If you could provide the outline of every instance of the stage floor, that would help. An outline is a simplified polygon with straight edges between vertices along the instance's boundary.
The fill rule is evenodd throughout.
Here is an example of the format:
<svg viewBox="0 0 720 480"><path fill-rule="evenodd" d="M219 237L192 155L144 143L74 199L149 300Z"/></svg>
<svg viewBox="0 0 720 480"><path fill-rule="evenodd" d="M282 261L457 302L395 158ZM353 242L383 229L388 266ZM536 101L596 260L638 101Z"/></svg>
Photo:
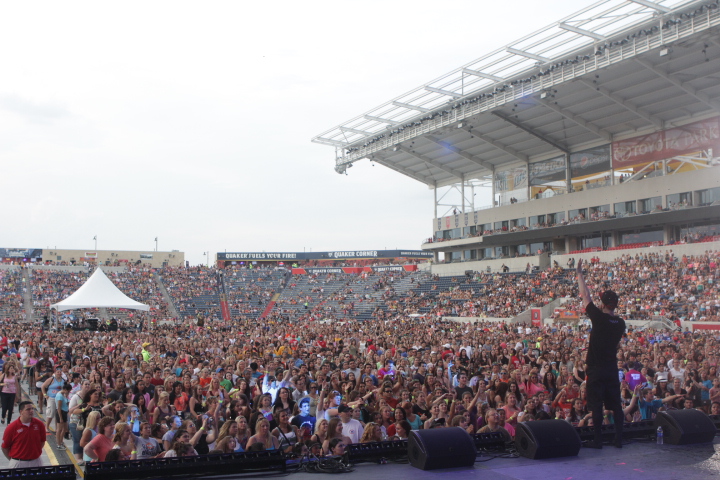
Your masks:
<svg viewBox="0 0 720 480"><path fill-rule="evenodd" d="M420 480L445 476L458 480L470 479L495 480L576 480L589 479L632 480L636 479L657 480L702 480L720 478L720 437L716 437L714 444L703 444L682 446L658 445L645 441L631 441L621 449L608 446L600 450L582 448L578 456L543 460L533 460L522 457L514 458L494 458L484 462L489 457L480 457L473 468L423 471L406 464L389 463L384 465L367 463L357 464L353 473L340 474L340 478L370 478L374 480L390 479L394 480L410 478ZM296 473L290 476L299 480L317 479L318 474Z"/></svg>

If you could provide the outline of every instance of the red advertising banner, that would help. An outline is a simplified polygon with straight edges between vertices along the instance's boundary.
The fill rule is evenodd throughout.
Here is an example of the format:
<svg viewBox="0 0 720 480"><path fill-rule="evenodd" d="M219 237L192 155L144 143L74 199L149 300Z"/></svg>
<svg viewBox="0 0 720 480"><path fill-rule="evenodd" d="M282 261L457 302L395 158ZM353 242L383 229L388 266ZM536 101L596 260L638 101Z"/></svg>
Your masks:
<svg viewBox="0 0 720 480"><path fill-rule="evenodd" d="M542 318L541 308L531 308L531 317L532 325L538 327L540 327L542 322Z"/></svg>
<svg viewBox="0 0 720 480"><path fill-rule="evenodd" d="M612 143L612 165L615 169L626 168L711 148L720 148L720 116L709 119L655 133Z"/></svg>
<svg viewBox="0 0 720 480"><path fill-rule="evenodd" d="M707 330L720 331L720 324L716 323L698 323L694 322L692 326L693 331L700 330Z"/></svg>

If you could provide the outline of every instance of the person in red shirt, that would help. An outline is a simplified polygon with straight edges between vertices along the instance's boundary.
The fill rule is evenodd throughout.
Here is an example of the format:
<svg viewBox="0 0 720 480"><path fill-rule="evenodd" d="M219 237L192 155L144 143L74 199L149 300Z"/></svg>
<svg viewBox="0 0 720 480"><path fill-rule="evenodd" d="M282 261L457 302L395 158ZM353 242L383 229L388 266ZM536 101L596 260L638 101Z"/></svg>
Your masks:
<svg viewBox="0 0 720 480"><path fill-rule="evenodd" d="M32 403L28 401L22 401L19 406L20 414L19 418L9 424L5 430L3 437L2 448L3 453L9 461L9 468L23 468L44 466L42 458L43 449L46 439L46 431L44 423L38 419L34 418L35 409Z"/></svg>

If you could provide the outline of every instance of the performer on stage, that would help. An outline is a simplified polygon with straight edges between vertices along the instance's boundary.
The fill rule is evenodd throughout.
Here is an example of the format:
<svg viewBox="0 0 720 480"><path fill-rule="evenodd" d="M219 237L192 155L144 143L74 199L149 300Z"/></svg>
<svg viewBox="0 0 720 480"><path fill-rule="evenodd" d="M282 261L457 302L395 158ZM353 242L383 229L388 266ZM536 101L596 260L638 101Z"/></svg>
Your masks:
<svg viewBox="0 0 720 480"><path fill-rule="evenodd" d="M616 356L619 343L626 329L625 321L614 313L618 303L618 296L613 290L608 290L602 293L600 309L593 303L583 275L582 268L583 263L581 259L577 262L577 277L579 292L586 312L592 323L592 330L590 336L586 362L588 402L588 409L592 411L592 415L594 430L594 441L587 446L594 448L602 449L602 438L603 406L612 411L615 425L615 447L622 448L622 434L624 418L621 402L619 380Z"/></svg>

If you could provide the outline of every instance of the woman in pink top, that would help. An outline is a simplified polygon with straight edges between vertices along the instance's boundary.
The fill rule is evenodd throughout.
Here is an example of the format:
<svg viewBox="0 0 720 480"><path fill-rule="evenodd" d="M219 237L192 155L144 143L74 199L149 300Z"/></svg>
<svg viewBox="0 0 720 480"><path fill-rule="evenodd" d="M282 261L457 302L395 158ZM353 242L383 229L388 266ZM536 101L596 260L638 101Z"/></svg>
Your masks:
<svg viewBox="0 0 720 480"><path fill-rule="evenodd" d="M17 382L17 375L16 365L13 363L5 363L2 376L0 376L0 383L2 387L0 391L0 400L2 412L1 424L10 424L15 402L16 404Z"/></svg>
<svg viewBox="0 0 720 480"><path fill-rule="evenodd" d="M98 427L98 434L84 447L84 453L94 462L101 462L105 461L105 457L109 451L113 448L113 433L115 426L114 420L109 417L103 417L100 421Z"/></svg>

